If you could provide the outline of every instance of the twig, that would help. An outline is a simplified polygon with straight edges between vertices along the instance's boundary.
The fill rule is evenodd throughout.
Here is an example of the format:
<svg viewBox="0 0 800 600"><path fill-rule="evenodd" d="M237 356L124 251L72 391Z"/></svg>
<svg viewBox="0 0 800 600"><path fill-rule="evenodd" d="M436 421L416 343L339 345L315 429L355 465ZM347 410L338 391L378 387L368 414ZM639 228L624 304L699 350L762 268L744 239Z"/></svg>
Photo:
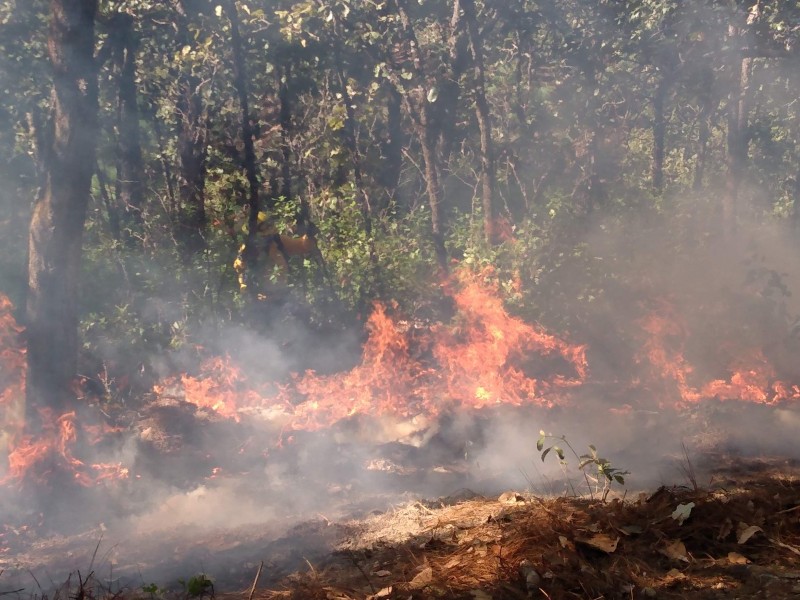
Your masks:
<svg viewBox="0 0 800 600"><path fill-rule="evenodd" d="M248 596L248 600L252 600L256 589L264 564L262 559L259 566L249 594Z"/></svg>
<svg viewBox="0 0 800 600"><path fill-rule="evenodd" d="M776 515L780 515L785 514L799 510L800 510L800 505L796 505L796 506L774 513Z"/></svg>
<svg viewBox="0 0 800 600"><path fill-rule="evenodd" d="M772 538L767 538L771 543L777 546L785 549L799 556L800 556L800 548L784 543Z"/></svg>
<svg viewBox="0 0 800 600"><path fill-rule="evenodd" d="M89 567L89 571L91 572L94 565L94 562L96 558L103 536L103 534L101 533L91 559Z"/></svg>
<svg viewBox="0 0 800 600"><path fill-rule="evenodd" d="M25 588L18 588L20 589L10 591L0 592L0 596L2 596L19 593L25 590Z"/></svg>
<svg viewBox="0 0 800 600"><path fill-rule="evenodd" d="M349 551L348 555L353 563L362 575L367 582L370 588L373 595L377 593L377 592L368 576L359 563L352 551Z"/></svg>
<svg viewBox="0 0 800 600"><path fill-rule="evenodd" d="M695 470L690 458L688 449L683 441L681 445L684 457L685 464L681 463L680 467L684 475L688 480L692 486L693 490L696 494L699 490Z"/></svg>

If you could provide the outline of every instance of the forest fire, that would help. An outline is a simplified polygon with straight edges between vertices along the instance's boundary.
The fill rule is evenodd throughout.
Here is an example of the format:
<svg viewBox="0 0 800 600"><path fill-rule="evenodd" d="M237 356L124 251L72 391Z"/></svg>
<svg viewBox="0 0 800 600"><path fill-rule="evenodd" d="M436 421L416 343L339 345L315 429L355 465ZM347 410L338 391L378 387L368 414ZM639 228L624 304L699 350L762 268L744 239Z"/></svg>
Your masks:
<svg viewBox="0 0 800 600"><path fill-rule="evenodd" d="M238 411L243 408L273 406L286 411L286 429L311 431L330 426L340 420L357 415L436 418L442 410L454 408L479 409L499 404L552 406L558 401L558 390L579 385L586 379L587 369L584 346L570 344L563 340L508 314L496 289L486 276L462 272L458 277L452 297L457 311L455 324L417 327L391 317L383 304L376 303L366 325L369 334L363 350L361 363L350 371L331 375L319 375L311 371L295 377L292 384L275 393L248 389L243 374L226 359L213 358L204 363L199 377L181 376L180 381L186 400L202 408L209 408L223 416L238 420ZM533 356L556 358L558 363L552 370L559 374L546 378L537 378L524 372ZM177 383L172 381L156 387L156 394Z"/></svg>
<svg viewBox="0 0 800 600"><path fill-rule="evenodd" d="M685 346L690 333L673 303L660 299L652 312L639 323L647 336L639 362L647 361L656 382L663 386L674 386L678 398L672 397L668 390L659 401L663 406L680 407L711 399L769 404L775 404L800 399L800 386L779 380L776 371L761 349L742 350L727 366L728 378L701 382L695 373L695 369L685 357Z"/></svg>
<svg viewBox="0 0 800 600"><path fill-rule="evenodd" d="M545 408L568 405L576 398L569 393L589 380L586 346L573 344L507 313L492 274L461 271L444 287L456 311L450 323L421 324L404 321L391 314L394 310L376 302L366 324L368 335L359 364L347 371L324 375L309 371L294 375L288 383L254 383L230 356L213 356L200 365L196 375L185 374L167 379L154 387L155 397L174 397L236 424L251 412L276 422L284 433L317 431L358 415L372 419L419 420L423 427L436 421L442 412L477 411L498 406L533 406ZM47 409L38 409L39 432L25 430L24 403L25 352L20 342L22 330L13 319L11 303L4 297L0 299L0 366L3 382L2 400L8 461L4 482L29 480L45 481L53 467L68 471L81 487L128 477L128 468L120 463L85 462L75 454L82 443L96 444L111 432L122 430L102 423L82 424L74 410L58 415ZM706 400L732 400L762 404L777 404L800 399L800 386L781 380L763 352L754 349L743 353L728 366L727 377L703 381L685 355L690 333L676 306L663 299L639 323L644 336L638 360L646 375L635 384L656 392L655 399L661 409L681 409ZM622 373L619 385L627 385Z"/></svg>
<svg viewBox="0 0 800 600"><path fill-rule="evenodd" d="M34 433L26 426L25 413L25 352L21 337L23 330L16 322L12 313L13 306L7 297L0 293L0 382L2 389L0 396L0 407L3 419L3 450L7 455L8 462L6 472L0 483L30 481L45 483L55 467L71 474L75 482L82 486L88 487L106 480L127 478L128 470L120 464L95 463L88 465L73 454L79 439L79 432L84 426L78 426L76 412L72 410L58 416L50 408L38 407L38 428ZM93 441L99 441L97 432L103 429L103 425L86 425L87 432L94 432Z"/></svg>

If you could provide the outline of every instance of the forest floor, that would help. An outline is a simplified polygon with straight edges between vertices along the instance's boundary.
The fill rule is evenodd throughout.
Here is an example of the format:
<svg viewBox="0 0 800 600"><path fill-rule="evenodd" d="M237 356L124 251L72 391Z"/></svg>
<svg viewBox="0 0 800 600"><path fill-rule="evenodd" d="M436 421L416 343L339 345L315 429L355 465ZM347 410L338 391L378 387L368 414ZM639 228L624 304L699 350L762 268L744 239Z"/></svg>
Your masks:
<svg viewBox="0 0 800 600"><path fill-rule="evenodd" d="M262 599L376 600L382 598L408 599L627 598L800 598L800 469L796 463L763 461L727 463L720 457L713 485L702 490L689 480L686 487L662 488L630 498L599 499L568 497L546 499L510 491L493 498L461 496L432 502L413 502L359 521L345 523L333 552L265 589L259 585L252 597ZM228 597L250 597L252 590L248 590Z"/></svg>
<svg viewBox="0 0 800 600"><path fill-rule="evenodd" d="M87 488L69 503L62 494L48 497L48 512L59 509L68 523L77 521L73 514L94 515L91 528L76 524L71 533L55 534L38 525L5 525L0 537L0 596L12 595L22 600L189 600L214 594L223 600L315 600L569 598L583 599L696 598L800 598L800 465L791 446L750 459L719 443L712 419L693 419L695 437L688 438L697 451L680 462L680 485L644 487L644 492L627 491L624 496L588 494L586 482L576 480L559 495L554 481L537 495L524 490L504 492L489 479L471 479L463 457L436 451L432 441L422 449L401 444L354 443L359 424L350 422L327 431L308 433L271 457L283 470L266 471L259 454L240 456L244 441L266 435L255 423L203 419L169 404L146 418L140 426L152 432L159 423L191 427L177 453L140 446L141 472L157 471L159 478L133 478L105 488ZM751 410L741 412L747 419L731 420L736 407L712 414L722 429L741 422L781 440L777 426ZM657 433L673 415L636 434L636 446L647 460L646 440L655 447ZM229 441L233 450L207 462L207 448ZM211 464L224 465L220 476L201 478ZM116 524L108 516L113 505L127 515ZM615 426L630 430L640 417L632 415ZM5 503L33 505L33 498L4 499ZM130 506L150 506L149 512L130 516ZM439 489L461 491L434 500ZM157 493L169 481L169 494ZM209 582L191 573L208 573ZM338 468L332 456L351 470Z"/></svg>

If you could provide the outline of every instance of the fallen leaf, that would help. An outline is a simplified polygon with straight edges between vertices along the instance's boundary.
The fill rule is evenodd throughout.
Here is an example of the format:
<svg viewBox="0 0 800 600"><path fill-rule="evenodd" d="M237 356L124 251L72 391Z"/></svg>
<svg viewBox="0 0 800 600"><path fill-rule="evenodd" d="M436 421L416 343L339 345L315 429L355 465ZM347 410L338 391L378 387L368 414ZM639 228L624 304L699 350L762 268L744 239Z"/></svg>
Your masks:
<svg viewBox="0 0 800 600"><path fill-rule="evenodd" d="M748 527L740 528L738 532L738 536L737 540L738 544L743 544L747 542L754 534L763 531L760 527L753 525Z"/></svg>
<svg viewBox="0 0 800 600"><path fill-rule="evenodd" d="M733 524L730 518L726 518L720 527L720 531L717 535L717 540L721 541L728 537L733 529Z"/></svg>
<svg viewBox="0 0 800 600"><path fill-rule="evenodd" d="M620 532L627 536L641 534L643 531L643 527L636 525L627 525L617 528Z"/></svg>
<svg viewBox="0 0 800 600"><path fill-rule="evenodd" d="M378 577L386 577L390 575L391 575L391 571L383 569L375 572L374 571L374 575Z"/></svg>
<svg viewBox="0 0 800 600"><path fill-rule="evenodd" d="M686 575L678 569L673 568L665 574L665 579L672 581L683 580L681 579L686 579Z"/></svg>
<svg viewBox="0 0 800 600"><path fill-rule="evenodd" d="M567 549L574 550L574 546L570 540L566 537L562 535L559 535L558 539L560 544L562 548Z"/></svg>
<svg viewBox="0 0 800 600"><path fill-rule="evenodd" d="M752 562L744 556L736 552L729 552L727 556L729 563L738 565L747 564Z"/></svg>
<svg viewBox="0 0 800 600"><path fill-rule="evenodd" d="M431 567L426 567L419 573L410 581L409 586L412 589L420 589L425 587L431 584L433 580L433 573Z"/></svg>
<svg viewBox="0 0 800 600"><path fill-rule="evenodd" d="M598 534L588 538L576 538L575 541L588 546L607 553L612 553L616 550L618 542L620 538L613 538L606 534Z"/></svg>
<svg viewBox="0 0 800 600"><path fill-rule="evenodd" d="M487 593L481 590L471 590L470 594L474 600L492 600L492 597Z"/></svg>
<svg viewBox="0 0 800 600"><path fill-rule="evenodd" d="M690 502L686 504L679 504L675 510L672 514L671 517L678 522L678 525L682 525L685 520L688 519L691 514L692 508L694 508L695 504L694 502Z"/></svg>
<svg viewBox="0 0 800 600"><path fill-rule="evenodd" d="M689 557L685 546L683 542L677 540L668 544L663 548L659 550L659 552L671 559L689 562Z"/></svg>
<svg viewBox="0 0 800 600"><path fill-rule="evenodd" d="M384 588L379 591L375 594L367 597L370 599L387 598L391 596L393 588L391 586Z"/></svg>
<svg viewBox="0 0 800 600"><path fill-rule="evenodd" d="M444 565L444 568L449 569L453 568L460 565L461 563L461 559L459 558L453 558Z"/></svg>
<svg viewBox="0 0 800 600"><path fill-rule="evenodd" d="M498 501L502 503L514 504L519 503L524 503L525 501L524 497L520 494L516 492L508 491L510 492L505 492L499 496Z"/></svg>

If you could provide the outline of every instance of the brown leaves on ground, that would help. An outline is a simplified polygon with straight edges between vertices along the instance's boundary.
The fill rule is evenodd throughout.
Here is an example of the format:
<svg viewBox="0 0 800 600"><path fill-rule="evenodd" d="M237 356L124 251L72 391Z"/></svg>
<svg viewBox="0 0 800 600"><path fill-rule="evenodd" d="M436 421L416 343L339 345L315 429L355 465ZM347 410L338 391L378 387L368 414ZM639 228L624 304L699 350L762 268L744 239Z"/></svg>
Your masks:
<svg viewBox="0 0 800 600"><path fill-rule="evenodd" d="M571 497L546 500L528 496L523 503L473 498L454 505L430 506L415 503L361 523L358 534L343 542L328 562L284 579L283 589L256 594L262 599L347 600L407 599L570 598L788 598L800 595L800 480L772 476L712 491L664 488L630 501L613 500L605 504ZM679 519L672 517L678 505L694 502L689 515Z"/></svg>

